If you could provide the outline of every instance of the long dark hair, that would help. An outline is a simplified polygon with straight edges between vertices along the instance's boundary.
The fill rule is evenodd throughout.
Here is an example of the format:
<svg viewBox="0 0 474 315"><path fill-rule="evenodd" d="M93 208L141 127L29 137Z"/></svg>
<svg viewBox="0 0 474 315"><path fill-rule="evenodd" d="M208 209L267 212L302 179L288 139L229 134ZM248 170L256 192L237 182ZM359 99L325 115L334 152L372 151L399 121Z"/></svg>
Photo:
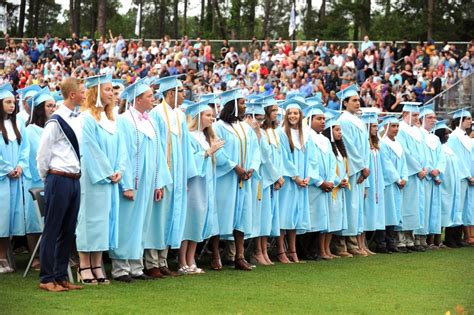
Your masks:
<svg viewBox="0 0 474 315"><path fill-rule="evenodd" d="M221 112L220 111L219 119L229 124L231 124L237 121L240 121L241 119L239 116L235 117L235 104L233 99L225 104L224 105Z"/></svg>
<svg viewBox="0 0 474 315"><path fill-rule="evenodd" d="M272 112L273 108L273 106L269 106L264 109L265 111L265 119L262 125L262 129L266 130L266 129L270 128L275 129L278 127L277 121L272 121L270 120L270 116Z"/></svg>
<svg viewBox="0 0 474 315"><path fill-rule="evenodd" d="M451 123L451 129L454 130L455 128L460 126L461 122L461 119L463 122L466 117L459 117L457 118L452 120ZM471 131L471 128L468 128L465 130L468 135L469 135Z"/></svg>
<svg viewBox="0 0 474 315"><path fill-rule="evenodd" d="M8 145L9 142L8 135L4 122L4 120L8 118L10 119L12 123L13 129L17 138L18 144L21 144L21 135L18 129L16 121L16 115L18 112L18 108L19 107L15 106L15 109L11 115L9 115L4 111L3 107L4 99L2 99L0 103L0 130L2 134L2 136L6 145Z"/></svg>
<svg viewBox="0 0 474 315"><path fill-rule="evenodd" d="M374 149L378 151L380 149L379 144L379 139L378 135L372 135L371 136L370 131L372 124L369 124L369 141L371 149Z"/></svg>
<svg viewBox="0 0 474 315"><path fill-rule="evenodd" d="M337 158L338 155L338 152L345 158L349 157L348 156L343 139L339 140L334 140L334 142L331 142L333 152ZM329 139L331 139L331 136L332 128L327 128L321 133Z"/></svg>
<svg viewBox="0 0 474 315"><path fill-rule="evenodd" d="M44 128L45 125L47 120L45 108L45 101L34 107L33 113L30 120L27 124L27 126L31 124L34 124L42 128Z"/></svg>

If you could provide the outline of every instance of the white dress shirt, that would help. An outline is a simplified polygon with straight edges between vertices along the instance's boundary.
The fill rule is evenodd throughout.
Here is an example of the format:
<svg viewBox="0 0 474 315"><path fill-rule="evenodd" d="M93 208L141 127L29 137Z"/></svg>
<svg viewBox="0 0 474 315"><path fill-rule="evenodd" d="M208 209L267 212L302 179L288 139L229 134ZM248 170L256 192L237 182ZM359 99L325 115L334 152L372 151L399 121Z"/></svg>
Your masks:
<svg viewBox="0 0 474 315"><path fill-rule="evenodd" d="M37 165L40 177L44 180L47 174L50 169L76 174L80 172L80 162L73 148L59 126L57 122L49 122L45 127L40 140L37 156ZM75 134L79 144L81 143L82 133L80 118L71 116L72 111L64 105L61 105L58 110L54 113L62 117L73 130Z"/></svg>

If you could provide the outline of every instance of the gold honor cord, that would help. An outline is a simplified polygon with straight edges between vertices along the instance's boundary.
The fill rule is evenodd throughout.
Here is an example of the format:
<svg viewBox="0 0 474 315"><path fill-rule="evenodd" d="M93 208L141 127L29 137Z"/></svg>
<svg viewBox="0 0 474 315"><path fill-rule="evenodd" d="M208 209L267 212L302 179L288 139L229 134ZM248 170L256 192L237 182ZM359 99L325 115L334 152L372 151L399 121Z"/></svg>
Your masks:
<svg viewBox="0 0 474 315"><path fill-rule="evenodd" d="M337 194L340 188L339 187L341 186L338 186L334 188L332 192L332 196L333 200L336 200ZM344 160L347 172L347 176L349 177L349 170L348 159L346 158L344 158ZM339 172L338 163L336 163L336 175L339 176ZM351 189L350 184L351 183L348 183L348 187L349 191Z"/></svg>
<svg viewBox="0 0 474 315"><path fill-rule="evenodd" d="M239 125L242 130L244 137L244 150L242 150L242 145L243 147L242 140L242 139L237 131L231 123L230 125L234 131L237 136L239 140L239 149L241 161L240 165L243 169L244 168L246 159L247 151L247 139L245 131L240 122L238 122ZM241 179L239 183L239 188L241 189L243 186L243 180Z"/></svg>
<svg viewBox="0 0 474 315"><path fill-rule="evenodd" d="M272 128L271 128L273 136L277 145L278 150L280 148L280 144L277 137L274 129ZM269 144L271 144L270 138L268 132L268 130L265 130L265 131Z"/></svg>
<svg viewBox="0 0 474 315"><path fill-rule="evenodd" d="M167 106L163 101L163 106L165 114L167 126L168 139L167 140L167 161L168 169L171 170L172 156L172 142L171 129L169 117L168 112ZM178 122L179 138L181 142L181 128L178 113L174 113L176 114L177 124Z"/></svg>

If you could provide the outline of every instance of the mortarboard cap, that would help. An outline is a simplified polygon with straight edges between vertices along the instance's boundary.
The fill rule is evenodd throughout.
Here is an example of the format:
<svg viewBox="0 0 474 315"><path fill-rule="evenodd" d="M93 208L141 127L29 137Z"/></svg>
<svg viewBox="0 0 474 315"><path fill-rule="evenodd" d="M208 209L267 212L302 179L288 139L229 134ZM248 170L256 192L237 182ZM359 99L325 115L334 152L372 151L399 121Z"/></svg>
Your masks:
<svg viewBox="0 0 474 315"><path fill-rule="evenodd" d="M246 115L265 115L265 113L263 103L259 102L256 102L252 103L248 103L246 106Z"/></svg>
<svg viewBox="0 0 474 315"><path fill-rule="evenodd" d="M432 102L431 104L425 105L420 107L420 117L422 117L430 114L434 114L434 105Z"/></svg>
<svg viewBox="0 0 474 315"><path fill-rule="evenodd" d="M8 97L14 97L13 92L14 91L13 88L10 83L6 83L0 86L0 100L4 99Z"/></svg>
<svg viewBox="0 0 474 315"><path fill-rule="evenodd" d="M291 95L291 97L286 99L283 103L279 104L279 106L287 111L287 110L295 108L301 110L301 111L305 111L308 106L309 108L309 106L305 101L304 97L301 95Z"/></svg>
<svg viewBox="0 0 474 315"><path fill-rule="evenodd" d="M452 118L454 119L466 117L472 117L472 116L469 110L470 108L471 107L466 107L447 113L454 116Z"/></svg>
<svg viewBox="0 0 474 315"><path fill-rule="evenodd" d="M124 91L122 93L120 98L125 99L129 102L134 102L135 99L142 94L147 91L152 89L148 86L149 85L144 84L142 80L139 80L134 83L126 87Z"/></svg>
<svg viewBox="0 0 474 315"><path fill-rule="evenodd" d="M388 115L381 117L381 121L379 124L379 128L380 128L386 125L391 124L399 124L399 120L397 115L391 115L393 114L389 115Z"/></svg>
<svg viewBox="0 0 474 315"><path fill-rule="evenodd" d="M107 83L112 83L112 77L113 76L104 74L102 75L98 75L89 77L85 79L85 88L88 89L92 88L92 87Z"/></svg>
<svg viewBox="0 0 474 315"><path fill-rule="evenodd" d="M361 117L362 121L366 124L378 124L378 114L375 112L365 112L367 113L363 113Z"/></svg>
<svg viewBox="0 0 474 315"><path fill-rule="evenodd" d="M220 96L220 102L223 106L227 105L231 103L234 104L234 110L235 116L238 116L238 102L237 104L238 99L245 98L241 91L241 89L237 88L238 89L229 90L221 93Z"/></svg>
<svg viewBox="0 0 474 315"><path fill-rule="evenodd" d="M112 86L115 88L119 88L123 89L125 88L124 83L125 82L121 79L113 79L112 82Z"/></svg>
<svg viewBox="0 0 474 315"><path fill-rule="evenodd" d="M423 103L419 102L401 102L401 105L403 105L403 107L402 111L405 112L418 113L420 112L420 108L418 107Z"/></svg>
<svg viewBox="0 0 474 315"><path fill-rule="evenodd" d="M317 105L312 105L305 109L305 117L310 117L316 115L324 115L326 108L320 104L315 104Z"/></svg>
<svg viewBox="0 0 474 315"><path fill-rule="evenodd" d="M31 85L21 89L18 89L17 92L23 98L21 99L26 99L33 96L40 91L41 91L41 87L39 85L35 84Z"/></svg>
<svg viewBox="0 0 474 315"><path fill-rule="evenodd" d="M182 75L176 75L172 76L169 76L160 78L156 80L154 80L153 85L159 84L159 88L158 91L162 93L172 89L176 89L183 86L181 80L177 79Z"/></svg>
<svg viewBox="0 0 474 315"><path fill-rule="evenodd" d="M354 84L348 87L343 90L339 91L336 95L341 102L345 99L352 96L358 95L358 89L357 85Z"/></svg>
<svg viewBox="0 0 474 315"><path fill-rule="evenodd" d="M325 121L325 129L334 127L335 126L340 125L340 122L339 117L331 117Z"/></svg>
<svg viewBox="0 0 474 315"><path fill-rule="evenodd" d="M314 96L306 98L306 100L307 104L311 106L316 105L322 105L323 103L323 102L320 96L316 95L317 96Z"/></svg>
<svg viewBox="0 0 474 315"><path fill-rule="evenodd" d="M432 132L433 132L440 129L447 129L451 131L452 129L448 127L447 122L449 121L447 120L441 120L436 122L432 130Z"/></svg>
<svg viewBox="0 0 474 315"><path fill-rule="evenodd" d="M192 118L196 117L196 116L204 111L208 110L212 110L212 109L208 104L208 100L203 100L205 101L202 101L195 103L188 104L186 108L186 114L190 116Z"/></svg>

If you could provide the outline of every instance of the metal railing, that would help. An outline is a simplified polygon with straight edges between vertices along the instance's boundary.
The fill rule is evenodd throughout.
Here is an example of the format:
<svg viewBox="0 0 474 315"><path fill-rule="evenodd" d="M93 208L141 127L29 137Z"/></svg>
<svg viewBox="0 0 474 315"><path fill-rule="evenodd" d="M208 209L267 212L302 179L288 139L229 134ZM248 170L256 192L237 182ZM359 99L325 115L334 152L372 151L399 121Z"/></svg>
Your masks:
<svg viewBox="0 0 474 315"><path fill-rule="evenodd" d="M474 73L472 73L466 77L460 79L447 89L442 91L431 99L429 103L434 102L436 111L442 113L446 114L451 111L461 108L466 107L470 107L472 112L474 108L474 99L473 95L474 89Z"/></svg>

